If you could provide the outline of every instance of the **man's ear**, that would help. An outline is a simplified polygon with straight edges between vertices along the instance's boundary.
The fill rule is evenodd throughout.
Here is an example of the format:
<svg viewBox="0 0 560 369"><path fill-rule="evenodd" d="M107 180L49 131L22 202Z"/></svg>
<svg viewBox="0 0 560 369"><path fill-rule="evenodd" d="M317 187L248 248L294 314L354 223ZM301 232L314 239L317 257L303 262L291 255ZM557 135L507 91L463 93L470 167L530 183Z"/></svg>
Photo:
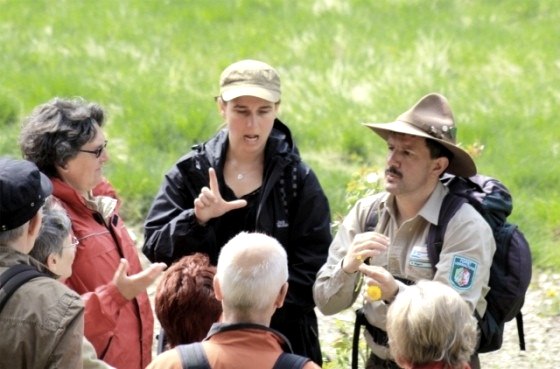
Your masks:
<svg viewBox="0 0 560 369"><path fill-rule="evenodd" d="M219 280L220 279L216 276L214 276L213 283L214 295L215 293L216 298L218 301L222 301L223 299L223 297Z"/></svg>
<svg viewBox="0 0 560 369"><path fill-rule="evenodd" d="M288 282L285 282L284 286L283 284L282 286L277 297L275 301L275 305L277 308L281 308L283 306L288 289Z"/></svg>
<svg viewBox="0 0 560 369"><path fill-rule="evenodd" d="M442 156L434 160L434 165L433 170L435 171L438 178L448 167L449 165L449 159L446 157Z"/></svg>

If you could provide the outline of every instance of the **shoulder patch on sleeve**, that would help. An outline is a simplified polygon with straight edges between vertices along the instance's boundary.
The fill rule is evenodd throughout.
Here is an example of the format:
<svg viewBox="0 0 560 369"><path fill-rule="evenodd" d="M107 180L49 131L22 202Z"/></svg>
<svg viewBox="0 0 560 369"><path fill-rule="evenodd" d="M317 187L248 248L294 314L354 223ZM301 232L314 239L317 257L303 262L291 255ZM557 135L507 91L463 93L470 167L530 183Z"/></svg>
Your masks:
<svg viewBox="0 0 560 369"><path fill-rule="evenodd" d="M450 282L453 287L460 290L466 290L471 288L472 286L476 271L478 267L478 263L475 261L465 257L461 256L454 256L453 259L449 277Z"/></svg>

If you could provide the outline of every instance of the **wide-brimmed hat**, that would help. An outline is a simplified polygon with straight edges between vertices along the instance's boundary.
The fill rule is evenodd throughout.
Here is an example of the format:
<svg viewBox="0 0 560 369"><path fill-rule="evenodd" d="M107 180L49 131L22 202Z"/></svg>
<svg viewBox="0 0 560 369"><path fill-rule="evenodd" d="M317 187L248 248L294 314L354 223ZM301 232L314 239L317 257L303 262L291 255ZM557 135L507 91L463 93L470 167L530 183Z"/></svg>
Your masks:
<svg viewBox="0 0 560 369"><path fill-rule="evenodd" d="M433 140L441 144L453 154L446 172L460 176L469 177L475 175L477 171L475 163L469 154L457 145L456 140L456 128L452 112L447 100L444 96L436 93L432 93L423 97L410 109L398 117L394 122L386 123L364 123L364 125L370 128L384 139L387 140L390 132L394 132L423 137Z"/></svg>
<svg viewBox="0 0 560 369"><path fill-rule="evenodd" d="M223 101L229 101L241 96L254 96L275 103L279 101L281 96L281 86L278 72L271 66L263 62L256 60L247 59L236 62L227 67L222 73L220 79L220 95Z"/></svg>
<svg viewBox="0 0 560 369"><path fill-rule="evenodd" d="M0 231L5 231L17 228L32 219L44 203L46 199L52 192L52 184L48 177L39 171L36 165L30 161L14 159L4 157L0 159Z"/></svg>

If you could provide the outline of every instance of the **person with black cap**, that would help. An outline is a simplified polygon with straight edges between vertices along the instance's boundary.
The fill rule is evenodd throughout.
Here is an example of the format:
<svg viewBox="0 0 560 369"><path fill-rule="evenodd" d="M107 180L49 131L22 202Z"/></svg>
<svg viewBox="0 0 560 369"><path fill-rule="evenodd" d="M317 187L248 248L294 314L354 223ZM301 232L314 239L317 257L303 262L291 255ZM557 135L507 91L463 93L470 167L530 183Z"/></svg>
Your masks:
<svg viewBox="0 0 560 369"><path fill-rule="evenodd" d="M264 62L250 59L235 62L223 70L220 80L220 92L216 102L226 127L205 143L197 145L168 171L150 209L144 225L145 244L142 251L151 260L169 263L185 255L200 252L208 254L213 265L217 262L219 251L230 239L241 231L259 231L275 237L287 250L290 270L289 288L284 306L276 311L270 325L288 337L295 353L310 357L318 364L322 363L317 321L312 294L312 288L317 272L326 260L329 245L332 239L330 228L330 211L328 201L315 174L302 160L289 128L277 118L281 96L280 78L276 69Z"/></svg>
<svg viewBox="0 0 560 369"><path fill-rule="evenodd" d="M367 363L367 368L398 368L390 354L385 330L387 309L399 292L407 289L407 284L423 279L435 280L449 285L461 294L472 310L483 316L486 308L485 296L489 289L488 284L493 256L496 247L491 228L481 215L468 203L463 204L449 222L444 237L444 243L435 272L430 262L426 239L430 226L437 223L444 198L449 191L439 179L445 173L466 177L476 175L476 166L470 155L456 144L456 127L451 109L446 98L435 92L421 98L414 106L390 123L372 123L364 124L386 141L388 149L385 172L385 191L358 201L340 225L330 247L328 261L320 270L314 288L314 297L318 307L326 315L334 314L351 306L360 293L360 286L365 275L367 285L379 289L380 299L365 298L363 310L370 327L364 334L372 353ZM367 229L368 217L373 213L377 221L374 229ZM479 367L478 355L473 355L470 366L474 369Z"/></svg>
<svg viewBox="0 0 560 369"><path fill-rule="evenodd" d="M52 183L32 162L7 158L0 158L0 279L3 288L14 281L4 282L15 265L30 265L43 274L20 286L6 301L0 313L0 331L2 335L0 342L0 368L82 368L82 348L84 317L84 307L80 296L56 280L56 276L43 265L28 255L32 249L40 229L42 218L42 207L52 192ZM3 290L0 297L5 298Z"/></svg>

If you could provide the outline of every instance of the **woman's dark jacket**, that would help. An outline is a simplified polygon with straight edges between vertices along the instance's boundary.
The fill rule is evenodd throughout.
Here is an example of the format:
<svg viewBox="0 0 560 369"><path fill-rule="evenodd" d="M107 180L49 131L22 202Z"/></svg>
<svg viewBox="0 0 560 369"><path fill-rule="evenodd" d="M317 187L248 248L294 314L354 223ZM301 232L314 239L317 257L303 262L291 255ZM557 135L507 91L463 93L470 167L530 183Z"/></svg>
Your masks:
<svg viewBox="0 0 560 369"><path fill-rule="evenodd" d="M192 151L181 158L165 176L163 183L152 205L145 223L145 241L143 252L152 261L172 262L185 255L200 252L207 253L214 265L217 261L220 249L228 240L220 240L220 235L225 232L256 231L265 233L277 239L287 251L289 267L289 288L283 313L296 319L297 312L313 313L314 303L312 289L318 270L325 263L332 238L330 228L330 212L328 202L315 174L301 159L287 127L277 119L265 148L265 164L263 182L258 197L254 229L242 229L232 230L228 228L229 222L222 221L223 217L212 219L204 226L198 225L194 212L194 201L204 186L209 186L208 168L213 167L216 171L221 193L226 201L234 200L223 195L229 191L223 180L223 169L228 142L226 129L222 130L204 144L194 146ZM280 310L276 315L283 315ZM282 327L275 327L282 332Z"/></svg>

